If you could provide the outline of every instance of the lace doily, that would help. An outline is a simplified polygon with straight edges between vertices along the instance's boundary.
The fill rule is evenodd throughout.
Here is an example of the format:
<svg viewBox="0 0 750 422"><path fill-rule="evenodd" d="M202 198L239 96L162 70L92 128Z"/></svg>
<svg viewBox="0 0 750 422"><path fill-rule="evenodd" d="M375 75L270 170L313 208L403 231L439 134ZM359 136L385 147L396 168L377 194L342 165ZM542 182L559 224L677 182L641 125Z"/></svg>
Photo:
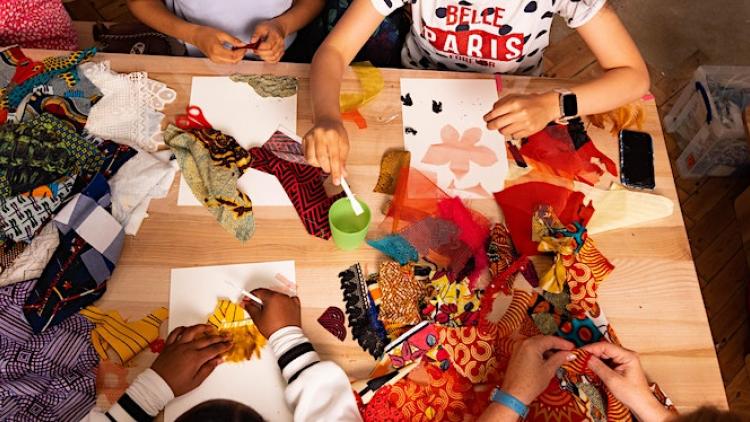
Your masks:
<svg viewBox="0 0 750 422"><path fill-rule="evenodd" d="M78 67L80 71L96 85L103 94L103 98L92 107L85 128L89 132L97 136L132 146L137 146L148 151L155 151L163 141L161 130L161 121L164 116L161 112L165 106L176 99L176 92L163 83L149 79L146 72L135 72L127 74L119 74L110 70L110 62L104 61L97 63L86 63Z"/></svg>

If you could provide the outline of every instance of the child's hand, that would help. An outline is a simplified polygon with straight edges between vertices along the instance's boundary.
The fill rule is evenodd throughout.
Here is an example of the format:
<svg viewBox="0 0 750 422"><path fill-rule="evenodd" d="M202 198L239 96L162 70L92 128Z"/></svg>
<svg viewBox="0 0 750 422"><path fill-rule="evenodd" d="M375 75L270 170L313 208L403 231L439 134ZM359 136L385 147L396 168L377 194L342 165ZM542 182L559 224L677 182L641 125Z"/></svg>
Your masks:
<svg viewBox="0 0 750 422"><path fill-rule="evenodd" d="M212 61L218 63L236 63L242 60L246 51L245 49L231 50L224 45L228 44L235 47L240 47L246 44L242 41L231 35L211 27L203 26L199 26L195 31L192 38L189 42L194 45L207 57Z"/></svg>
<svg viewBox="0 0 750 422"><path fill-rule="evenodd" d="M634 352L608 342L600 342L584 346L582 349L588 351L593 355L588 362L589 367L602 381L617 399L634 412L640 421L659 421L667 419L670 414L655 398L651 392L643 369L637 354ZM613 365L612 369L601 360L610 360Z"/></svg>
<svg viewBox="0 0 750 422"><path fill-rule="evenodd" d="M514 94L505 96L496 102L492 110L484 116L488 130L498 130L504 135L512 139L520 139L536 133L544 129L548 123L560 118L559 95L554 92L542 94L518 95Z"/></svg>
<svg viewBox="0 0 750 422"><path fill-rule="evenodd" d="M280 329L289 326L294 326L301 327L301 315L300 302L297 297L290 297L284 294L275 292L265 289L258 289L251 292L263 301L263 307L261 307L254 302L247 300L243 301L243 305L250 315L262 335L267 338Z"/></svg>
<svg viewBox="0 0 750 422"><path fill-rule="evenodd" d="M230 349L232 344L228 338L216 334L216 328L210 325L202 324L189 327L178 327L169 334L164 349L151 366L154 371L162 377L172 390L176 397L185 394L200 385L222 360L220 355Z"/></svg>
<svg viewBox="0 0 750 422"><path fill-rule="evenodd" d="M517 345L509 361L505 378L501 390L513 396L528 406L534 400L544 391L560 366L575 356L568 352L574 348L573 344L559 337L547 336L537 336L524 340L521 344ZM557 351L545 360L545 354L553 350Z"/></svg>
<svg viewBox="0 0 750 422"><path fill-rule="evenodd" d="M347 176L345 167L349 149L349 142L347 132L340 120L324 120L316 122L314 127L304 136L304 146L306 159L311 166L320 167L325 173L331 173L334 185L339 185L341 176Z"/></svg>
<svg viewBox="0 0 750 422"><path fill-rule="evenodd" d="M267 20L256 25L254 33L250 40L250 44L260 41L259 45L253 52L266 62L275 63L280 61L285 51L285 44L286 32L282 25L274 20Z"/></svg>

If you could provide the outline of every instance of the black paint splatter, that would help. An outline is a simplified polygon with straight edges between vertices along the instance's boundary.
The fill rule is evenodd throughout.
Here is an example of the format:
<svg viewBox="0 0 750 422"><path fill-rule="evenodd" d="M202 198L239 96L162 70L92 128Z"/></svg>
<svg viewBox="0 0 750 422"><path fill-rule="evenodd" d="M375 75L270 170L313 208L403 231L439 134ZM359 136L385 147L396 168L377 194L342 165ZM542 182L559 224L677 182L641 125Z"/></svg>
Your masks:
<svg viewBox="0 0 750 422"><path fill-rule="evenodd" d="M410 93L407 93L406 96L401 96L401 100L403 105L406 106L412 106L413 104L412 97L411 99Z"/></svg>
<svg viewBox="0 0 750 422"><path fill-rule="evenodd" d="M416 130L412 128L407 126L404 130L406 134L417 135L417 131Z"/></svg>
<svg viewBox="0 0 750 422"><path fill-rule="evenodd" d="M432 110L434 113L438 113L442 112L442 102L439 102L435 100L432 100Z"/></svg>

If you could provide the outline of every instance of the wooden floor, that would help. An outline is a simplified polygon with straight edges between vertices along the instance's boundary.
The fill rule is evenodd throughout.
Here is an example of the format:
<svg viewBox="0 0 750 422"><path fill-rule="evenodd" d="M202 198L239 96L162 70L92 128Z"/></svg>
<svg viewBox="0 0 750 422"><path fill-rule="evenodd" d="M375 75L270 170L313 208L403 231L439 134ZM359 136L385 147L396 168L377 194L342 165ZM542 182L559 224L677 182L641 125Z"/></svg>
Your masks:
<svg viewBox="0 0 750 422"><path fill-rule="evenodd" d="M750 183L750 177L705 178L698 180L682 179L675 175L681 205L709 319L730 406L733 410L750 415L750 367L746 361L750 331L748 316L748 285L750 273L744 253L734 209L734 200ZM602 72L593 56L578 35L573 33L564 40L550 47L545 53L545 75L551 77L587 79ZM689 82L696 67L705 62L705 56L697 51L669 72L651 68L652 89L662 116L668 113L678 94ZM125 21L132 19L123 0L76 0L66 4L75 20ZM666 133L667 145L673 165L680 152L676 142Z"/></svg>

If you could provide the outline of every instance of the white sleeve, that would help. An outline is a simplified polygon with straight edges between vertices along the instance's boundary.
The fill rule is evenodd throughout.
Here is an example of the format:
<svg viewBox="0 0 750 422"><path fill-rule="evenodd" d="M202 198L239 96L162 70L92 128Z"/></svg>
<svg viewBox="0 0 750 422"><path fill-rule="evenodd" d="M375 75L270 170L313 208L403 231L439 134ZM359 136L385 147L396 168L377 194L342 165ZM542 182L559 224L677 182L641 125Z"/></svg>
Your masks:
<svg viewBox="0 0 750 422"><path fill-rule="evenodd" d="M606 4L606 0L558 0L558 3L556 13L562 17L570 28L577 28L589 22L599 11Z"/></svg>
<svg viewBox="0 0 750 422"><path fill-rule="evenodd" d="M370 0L372 5L378 12L384 16L387 16L406 4L407 0Z"/></svg>
<svg viewBox="0 0 750 422"><path fill-rule="evenodd" d="M96 409L92 410L81 422L135 422L150 421L175 397L169 386L156 372L149 368L139 375L128 388L121 398L105 414Z"/></svg>
<svg viewBox="0 0 750 422"><path fill-rule="evenodd" d="M343 370L333 362L320 362L320 358L300 328L291 326L280 329L269 337L268 341L276 357L283 376L288 384L285 393L285 400L293 410L294 420L298 422L319 421L362 421L349 380Z"/></svg>

